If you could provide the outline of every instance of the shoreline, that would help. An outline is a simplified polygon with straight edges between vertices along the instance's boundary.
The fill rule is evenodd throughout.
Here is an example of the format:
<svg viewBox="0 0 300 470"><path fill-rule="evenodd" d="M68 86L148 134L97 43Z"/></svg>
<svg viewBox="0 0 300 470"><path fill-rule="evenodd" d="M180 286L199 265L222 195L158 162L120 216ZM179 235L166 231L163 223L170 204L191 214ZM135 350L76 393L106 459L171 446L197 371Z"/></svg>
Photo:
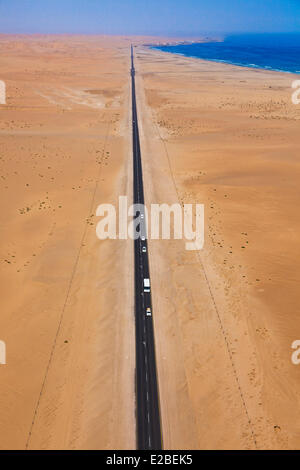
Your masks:
<svg viewBox="0 0 300 470"><path fill-rule="evenodd" d="M176 43L159 45L143 45L147 47L152 50L158 50L162 52L182 57L193 59L201 60L207 62L211 62L215 63L228 65L245 68L245 69L267 71L281 73L286 73L294 75L300 75L300 70L297 72L284 70L280 69L276 69L272 67L266 66L264 67L253 64L254 65L249 64L245 65L237 62L231 62L226 60L216 59L212 59L204 58L192 55L188 55L183 53L177 52L172 52L163 50L162 47L169 46L187 45L196 44L203 44L200 42L195 42ZM215 40L216 41L207 41L210 42L223 42Z"/></svg>
<svg viewBox="0 0 300 470"><path fill-rule="evenodd" d="M160 42L156 44L154 43L144 43L143 46L152 48L156 48L160 50L161 50L160 47L169 46L187 45L198 44L216 42L223 42L225 38L220 38L203 37L195 39L178 40Z"/></svg>

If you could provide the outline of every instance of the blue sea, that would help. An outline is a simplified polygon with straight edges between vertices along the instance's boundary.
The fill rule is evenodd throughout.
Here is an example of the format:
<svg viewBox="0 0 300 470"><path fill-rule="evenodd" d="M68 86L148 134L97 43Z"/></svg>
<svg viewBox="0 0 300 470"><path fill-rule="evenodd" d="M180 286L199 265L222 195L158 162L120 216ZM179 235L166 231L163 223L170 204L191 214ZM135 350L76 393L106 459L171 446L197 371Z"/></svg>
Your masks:
<svg viewBox="0 0 300 470"><path fill-rule="evenodd" d="M223 62L239 66L264 69L283 72L295 73L300 74L300 33L283 34L248 34L230 35L224 38L223 42L212 42L158 46L152 46L153 48L190 57L203 59L216 62Z"/></svg>

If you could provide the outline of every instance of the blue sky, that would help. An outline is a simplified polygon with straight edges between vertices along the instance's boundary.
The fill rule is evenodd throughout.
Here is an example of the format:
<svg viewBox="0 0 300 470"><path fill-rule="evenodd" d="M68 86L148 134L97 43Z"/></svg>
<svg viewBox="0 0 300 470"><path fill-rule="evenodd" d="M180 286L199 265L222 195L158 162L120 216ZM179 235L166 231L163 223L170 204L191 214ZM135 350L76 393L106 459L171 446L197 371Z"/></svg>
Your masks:
<svg viewBox="0 0 300 470"><path fill-rule="evenodd" d="M0 0L0 33L76 33L135 34L196 35L201 33L246 32L300 32L300 0Z"/></svg>

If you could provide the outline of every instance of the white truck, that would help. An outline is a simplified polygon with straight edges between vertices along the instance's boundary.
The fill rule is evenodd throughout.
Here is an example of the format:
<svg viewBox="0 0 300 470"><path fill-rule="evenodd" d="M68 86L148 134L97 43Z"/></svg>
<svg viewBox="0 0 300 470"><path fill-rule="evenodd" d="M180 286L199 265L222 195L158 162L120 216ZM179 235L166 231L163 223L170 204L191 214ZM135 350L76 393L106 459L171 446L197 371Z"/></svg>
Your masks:
<svg viewBox="0 0 300 470"><path fill-rule="evenodd" d="M146 293L150 293L150 279L146 278L144 278L144 292Z"/></svg>

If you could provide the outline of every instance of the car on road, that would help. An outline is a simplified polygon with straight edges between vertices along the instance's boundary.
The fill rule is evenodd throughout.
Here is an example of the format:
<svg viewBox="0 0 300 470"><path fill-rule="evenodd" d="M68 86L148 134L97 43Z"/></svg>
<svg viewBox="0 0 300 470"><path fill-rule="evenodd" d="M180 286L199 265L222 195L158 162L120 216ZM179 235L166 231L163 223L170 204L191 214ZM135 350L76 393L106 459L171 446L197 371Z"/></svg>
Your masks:
<svg viewBox="0 0 300 470"><path fill-rule="evenodd" d="M142 252L145 253L147 252L147 248L145 246L142 248Z"/></svg>
<svg viewBox="0 0 300 470"><path fill-rule="evenodd" d="M151 308L148 307L146 310L146 316L152 316Z"/></svg>

